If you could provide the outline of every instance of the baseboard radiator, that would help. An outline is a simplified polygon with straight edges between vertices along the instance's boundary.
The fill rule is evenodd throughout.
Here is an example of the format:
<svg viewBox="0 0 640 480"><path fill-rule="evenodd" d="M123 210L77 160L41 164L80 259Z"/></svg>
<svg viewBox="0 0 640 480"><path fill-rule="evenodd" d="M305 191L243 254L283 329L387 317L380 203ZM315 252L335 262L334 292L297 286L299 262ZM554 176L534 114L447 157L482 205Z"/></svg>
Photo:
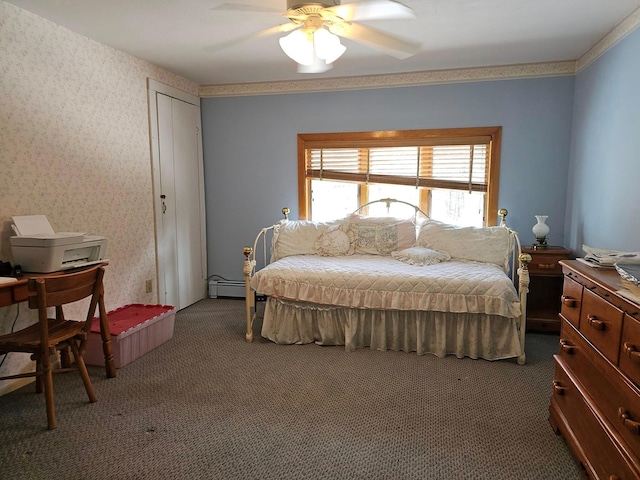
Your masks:
<svg viewBox="0 0 640 480"><path fill-rule="evenodd" d="M229 297L238 297L245 298L245 285L244 281L222 280L209 280L208 287L208 298Z"/></svg>

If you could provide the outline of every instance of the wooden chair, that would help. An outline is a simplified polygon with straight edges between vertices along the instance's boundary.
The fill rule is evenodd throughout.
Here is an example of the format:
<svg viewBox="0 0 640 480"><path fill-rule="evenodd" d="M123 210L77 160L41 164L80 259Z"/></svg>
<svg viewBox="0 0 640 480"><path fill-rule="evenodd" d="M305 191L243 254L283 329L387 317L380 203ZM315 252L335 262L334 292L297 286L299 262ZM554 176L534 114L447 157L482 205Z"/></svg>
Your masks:
<svg viewBox="0 0 640 480"><path fill-rule="evenodd" d="M36 361L36 371L22 374L0 377L0 379L22 378L36 376L36 392L41 392L44 385L48 426L48 429L55 429L57 425L55 413L52 374L76 369L72 368L52 369L51 355L60 351L67 354L67 359L63 358L62 365L68 367L68 347L70 348L83 381L90 403L97 400L86 366L82 357L97 307L99 307L100 319L106 322L106 311L104 304L103 276L105 271L104 266L94 266L81 271L30 278L28 282L28 300L29 308L38 309L38 322L19 331L0 336L0 354L12 352L24 352L32 354L31 358ZM67 320L64 316L63 305L87 298L91 298L87 315L84 321ZM55 307L55 318L49 318L47 312L48 307Z"/></svg>

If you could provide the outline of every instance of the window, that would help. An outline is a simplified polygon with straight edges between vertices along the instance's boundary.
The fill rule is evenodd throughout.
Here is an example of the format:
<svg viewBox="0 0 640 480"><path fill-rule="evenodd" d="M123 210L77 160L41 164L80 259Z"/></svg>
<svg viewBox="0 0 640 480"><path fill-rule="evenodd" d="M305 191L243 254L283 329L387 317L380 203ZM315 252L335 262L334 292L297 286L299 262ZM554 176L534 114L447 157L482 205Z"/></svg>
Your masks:
<svg viewBox="0 0 640 480"><path fill-rule="evenodd" d="M394 198L418 205L434 219L454 224L471 226L496 225L497 211L499 159L501 127L480 127L455 129L309 134L298 134L299 192L299 213L301 218L323 221L343 217L364 203L381 198ZM386 207L381 203L382 211L370 211L371 216L386 214Z"/></svg>

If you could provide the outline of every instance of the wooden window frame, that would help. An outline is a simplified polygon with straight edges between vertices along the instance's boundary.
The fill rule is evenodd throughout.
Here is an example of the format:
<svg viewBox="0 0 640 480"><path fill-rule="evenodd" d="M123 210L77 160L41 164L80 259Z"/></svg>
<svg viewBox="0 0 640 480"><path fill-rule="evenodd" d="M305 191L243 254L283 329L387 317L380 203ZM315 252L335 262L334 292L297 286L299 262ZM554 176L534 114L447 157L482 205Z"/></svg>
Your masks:
<svg viewBox="0 0 640 480"><path fill-rule="evenodd" d="M369 148L395 146L420 145L443 145L450 141L489 137L488 143L489 147L488 158L487 184L485 200L485 215L484 224L488 226L497 225L498 198L501 139L502 127L498 126L480 127L443 129L405 130L375 131L367 132L313 133L298 134L298 181L299 219L306 219L310 217L311 206L310 201L311 181L313 177L307 176L306 165L306 150L314 148L327 148L334 147L349 148L358 147ZM423 189L425 195L428 189ZM362 201L362 192L359 199Z"/></svg>

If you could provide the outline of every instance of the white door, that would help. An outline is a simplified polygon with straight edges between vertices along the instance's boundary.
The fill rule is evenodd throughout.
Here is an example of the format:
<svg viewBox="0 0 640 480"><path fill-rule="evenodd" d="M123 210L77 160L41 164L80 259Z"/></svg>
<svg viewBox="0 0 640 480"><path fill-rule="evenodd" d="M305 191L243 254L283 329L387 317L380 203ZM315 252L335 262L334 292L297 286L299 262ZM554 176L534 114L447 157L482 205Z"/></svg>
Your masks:
<svg viewBox="0 0 640 480"><path fill-rule="evenodd" d="M151 81L149 88L154 174L154 190L156 213L157 259L158 271L158 294L160 302L182 309L204 298L206 291L206 245L205 236L203 167L200 128L200 110L197 98Z"/></svg>

